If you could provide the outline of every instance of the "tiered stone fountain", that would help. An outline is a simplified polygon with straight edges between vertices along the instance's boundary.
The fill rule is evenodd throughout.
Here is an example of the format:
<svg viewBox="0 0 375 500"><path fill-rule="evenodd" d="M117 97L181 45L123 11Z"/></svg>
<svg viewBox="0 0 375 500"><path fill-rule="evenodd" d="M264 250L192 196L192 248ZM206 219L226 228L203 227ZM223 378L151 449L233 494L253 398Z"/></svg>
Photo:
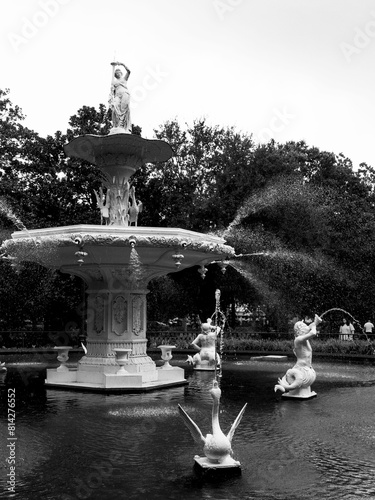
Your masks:
<svg viewBox="0 0 375 500"><path fill-rule="evenodd" d="M16 266L23 261L32 261L82 278L87 286L87 353L79 362L77 370L47 369L46 386L105 391L122 390L144 390L186 383L183 369L172 366L168 369L157 368L155 362L146 354L147 338L147 284L151 279L197 265L202 273L203 267L213 261L220 262L235 254L222 238L176 228L138 227L138 216L142 206L135 196L135 191L129 182L132 175L144 162L165 162L174 155L169 143L158 140L150 140L128 133L128 124L121 128L117 123L108 136L83 135L73 140L64 147L66 155L88 161L99 167L103 175L103 187L97 195L102 221L101 225L79 225L14 232L1 249ZM128 360L122 356L120 365L116 360L116 352L129 351Z"/></svg>

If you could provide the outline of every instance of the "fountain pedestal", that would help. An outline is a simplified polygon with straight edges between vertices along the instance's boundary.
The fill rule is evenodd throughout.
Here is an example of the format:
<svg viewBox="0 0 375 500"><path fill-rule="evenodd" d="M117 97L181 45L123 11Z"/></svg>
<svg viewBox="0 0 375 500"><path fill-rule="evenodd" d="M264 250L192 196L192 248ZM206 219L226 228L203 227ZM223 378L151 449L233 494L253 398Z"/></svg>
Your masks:
<svg viewBox="0 0 375 500"><path fill-rule="evenodd" d="M317 396L317 394L314 390L313 392L310 387L306 387L308 388L301 388L290 391L283 394L282 393L282 398L289 399L309 399L313 398Z"/></svg>
<svg viewBox="0 0 375 500"><path fill-rule="evenodd" d="M197 454L194 458L194 469L198 476L205 480L216 481L221 481L225 478L228 478L241 475L242 471L240 462L233 459L228 460L228 462L224 463L218 463L214 464L207 459L207 457L202 457Z"/></svg>

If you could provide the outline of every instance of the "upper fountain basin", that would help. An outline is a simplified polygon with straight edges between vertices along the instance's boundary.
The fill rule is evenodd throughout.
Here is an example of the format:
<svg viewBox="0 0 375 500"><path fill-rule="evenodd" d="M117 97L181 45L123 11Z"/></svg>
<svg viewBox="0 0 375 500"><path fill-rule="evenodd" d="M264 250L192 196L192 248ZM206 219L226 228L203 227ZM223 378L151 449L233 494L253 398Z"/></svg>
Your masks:
<svg viewBox="0 0 375 500"><path fill-rule="evenodd" d="M90 134L86 134L75 138L64 147L65 154L70 157L76 157L96 165L109 177L117 176L126 180L143 164L149 162L164 162L170 159L174 153L170 145L165 141L154 139L146 139L134 134L112 134L104 136L99 136Z"/></svg>

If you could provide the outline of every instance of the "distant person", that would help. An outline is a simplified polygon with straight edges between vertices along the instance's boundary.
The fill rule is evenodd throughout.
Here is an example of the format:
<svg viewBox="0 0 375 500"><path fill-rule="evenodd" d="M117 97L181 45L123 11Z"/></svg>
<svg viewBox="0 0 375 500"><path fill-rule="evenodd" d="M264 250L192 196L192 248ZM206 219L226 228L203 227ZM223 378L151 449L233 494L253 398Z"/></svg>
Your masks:
<svg viewBox="0 0 375 500"><path fill-rule="evenodd" d="M364 332L371 335L373 332L374 326L370 319L368 319L366 323L364 325Z"/></svg>
<svg viewBox="0 0 375 500"><path fill-rule="evenodd" d="M349 340L353 340L354 338L355 329L353 324L351 323L353 322L349 322L349 326L351 334L350 333Z"/></svg>
<svg viewBox="0 0 375 500"><path fill-rule="evenodd" d="M353 340L354 328L354 326L345 318L343 318L343 323L340 327L339 334L339 339L345 341L349 340Z"/></svg>

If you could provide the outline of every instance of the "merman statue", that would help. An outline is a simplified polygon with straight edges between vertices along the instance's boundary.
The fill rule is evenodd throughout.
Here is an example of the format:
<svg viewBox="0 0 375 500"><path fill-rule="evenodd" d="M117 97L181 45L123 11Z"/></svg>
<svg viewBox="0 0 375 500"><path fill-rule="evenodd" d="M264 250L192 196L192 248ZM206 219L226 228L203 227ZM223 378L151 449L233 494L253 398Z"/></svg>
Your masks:
<svg viewBox="0 0 375 500"><path fill-rule="evenodd" d="M294 343L294 349L293 351L297 358L297 361L293 368L289 369L283 377L278 379L278 384L274 386L275 393L279 390L283 393L282 396L286 398L309 399L318 395L310 389L316 378L315 370L312 367L312 349L309 340L317 335L317 326L321 323L322 319L316 314L313 320L311 314L306 314L303 321L297 321L294 326L294 332L295 336Z"/></svg>
<svg viewBox="0 0 375 500"><path fill-rule="evenodd" d="M215 364L217 368L220 364L220 358L216 351L216 343L217 337L220 332L220 327L211 325L212 321L209 317L206 322L201 325L202 332L198 335L192 343L193 348L199 351L193 356L188 356L187 362L193 365L195 370L204 370L215 371Z"/></svg>

